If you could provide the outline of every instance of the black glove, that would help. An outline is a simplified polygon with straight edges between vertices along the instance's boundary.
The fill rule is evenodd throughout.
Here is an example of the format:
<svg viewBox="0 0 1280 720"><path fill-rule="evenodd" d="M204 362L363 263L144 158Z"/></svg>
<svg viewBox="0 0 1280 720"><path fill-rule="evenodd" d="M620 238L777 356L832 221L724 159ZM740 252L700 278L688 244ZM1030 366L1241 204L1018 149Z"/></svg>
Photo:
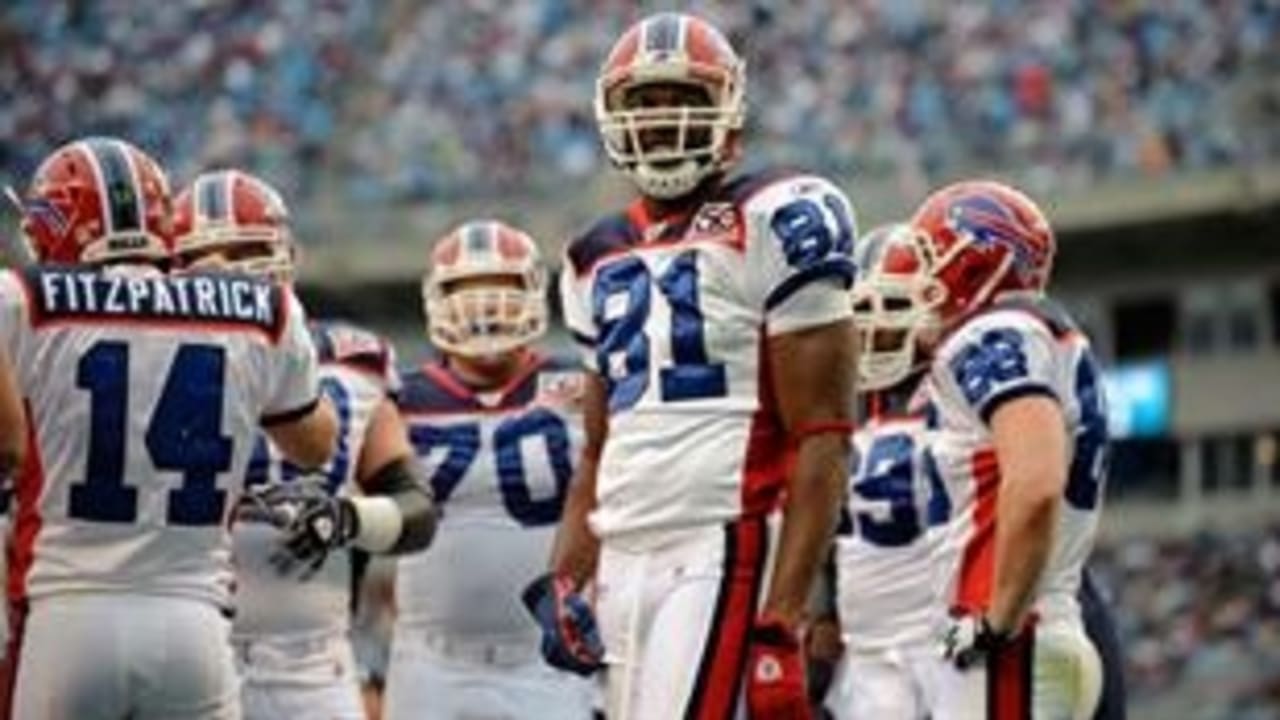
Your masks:
<svg viewBox="0 0 1280 720"><path fill-rule="evenodd" d="M359 533L359 517L350 498L331 495L321 481L301 479L292 482L270 484L250 491L246 496L240 517L264 519L281 529L280 547L269 559L281 575L288 574L299 564L304 566L300 579L307 579L322 567L329 553L348 545Z"/></svg>
<svg viewBox="0 0 1280 720"><path fill-rule="evenodd" d="M960 614L952 617L943 638L943 657L961 671L974 667L984 662L988 656L1010 642L1010 635L1006 632L995 631L985 616Z"/></svg>

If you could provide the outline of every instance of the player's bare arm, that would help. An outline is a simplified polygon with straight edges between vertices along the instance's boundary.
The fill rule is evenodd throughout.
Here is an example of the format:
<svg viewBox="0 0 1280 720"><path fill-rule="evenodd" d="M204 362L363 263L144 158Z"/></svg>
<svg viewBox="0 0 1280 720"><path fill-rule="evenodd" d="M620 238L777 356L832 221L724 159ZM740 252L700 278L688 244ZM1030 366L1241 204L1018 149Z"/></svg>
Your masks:
<svg viewBox="0 0 1280 720"><path fill-rule="evenodd" d="M0 477L8 476L21 465L27 434L21 393L7 354L0 352Z"/></svg>
<svg viewBox="0 0 1280 720"><path fill-rule="evenodd" d="M320 467L331 458L336 448L338 428L336 413L328 397L321 393L317 403L303 414L296 417L289 416L283 419L265 420L262 428L286 458L302 467Z"/></svg>
<svg viewBox="0 0 1280 720"><path fill-rule="evenodd" d="M379 403L374 411L367 430L357 472L358 481L367 495L350 498L359 519L360 531L353 542L368 552L395 554L413 552L428 547L434 535L440 517L429 488L428 480L408 440L407 429L393 401L388 398Z"/></svg>
<svg viewBox="0 0 1280 720"><path fill-rule="evenodd" d="M607 395L603 379L598 374L588 373L585 378L583 406L584 444L564 508L552 553L551 570L558 575L568 575L580 587L594 574L599 550L599 542L588 526L587 517L595 505L598 466L607 433Z"/></svg>
<svg viewBox="0 0 1280 720"><path fill-rule="evenodd" d="M798 445L793 468L789 481L782 530L774 574L763 607L763 613L780 618L794 626L802 620L809 593L825 557L838 517L846 476L850 444L848 428L852 421L856 343L851 321L842 321L807 330L775 336L770 339L769 362L780 415L788 433Z"/></svg>
<svg viewBox="0 0 1280 720"><path fill-rule="evenodd" d="M1048 561L1069 465L1064 417L1057 400L1040 394L1009 401L997 409L991 419L992 436L1002 480L997 510L994 592L988 621L997 632L1013 631L1020 626L1032 602L1037 584Z"/></svg>

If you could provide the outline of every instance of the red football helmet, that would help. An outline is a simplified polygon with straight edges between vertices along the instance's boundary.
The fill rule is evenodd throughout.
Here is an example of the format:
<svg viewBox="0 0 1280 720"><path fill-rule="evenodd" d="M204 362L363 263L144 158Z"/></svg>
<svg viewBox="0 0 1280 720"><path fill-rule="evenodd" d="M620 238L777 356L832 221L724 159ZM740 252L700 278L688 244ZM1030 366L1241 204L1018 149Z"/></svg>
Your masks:
<svg viewBox="0 0 1280 720"><path fill-rule="evenodd" d="M175 231L177 255L184 266L195 268L208 264L288 282L293 278L296 251L287 208L279 193L268 183L250 174L235 170L221 170L202 174L177 196L175 203Z"/></svg>
<svg viewBox="0 0 1280 720"><path fill-rule="evenodd" d="M642 192L655 198L675 198L690 192L706 177L736 161L736 149L731 139L743 126L745 111L745 66L722 33L706 21L688 14L665 12L648 17L632 25L614 45L602 69L595 94L595 113L605 149L613 163L629 174ZM651 105L638 97L636 89L653 84L695 90L696 99L687 98Z"/></svg>
<svg viewBox="0 0 1280 720"><path fill-rule="evenodd" d="M854 324L859 336L858 387L865 390L881 390L895 385L908 377L920 365L919 342L931 340L939 326L936 309L947 294L939 281L931 274L922 240L909 224L897 223L876 227L859 240L856 260L858 275L852 290Z"/></svg>
<svg viewBox="0 0 1280 720"><path fill-rule="evenodd" d="M999 294L1012 291L1042 293L1049 280L1056 243L1050 225L1037 205L1020 191L998 182L981 180L955 183L932 194L916 212L911 222L923 241L933 274L944 286L947 294L939 309L941 319L948 324L986 306Z"/></svg>
<svg viewBox="0 0 1280 720"><path fill-rule="evenodd" d="M493 219L467 222L435 243L430 256L430 266L421 283L428 334L433 344L444 351L467 357L493 356L518 349L539 338L547 329L547 271L535 242L524 232Z"/></svg>
<svg viewBox="0 0 1280 720"><path fill-rule="evenodd" d="M67 143L48 156L37 169L25 198L19 198L11 188L5 188L22 215L21 233L35 261L47 263L86 263L97 264L124 260L143 261L162 261L170 258L172 243L171 197L167 177L158 164L140 149L120 139L96 137Z"/></svg>

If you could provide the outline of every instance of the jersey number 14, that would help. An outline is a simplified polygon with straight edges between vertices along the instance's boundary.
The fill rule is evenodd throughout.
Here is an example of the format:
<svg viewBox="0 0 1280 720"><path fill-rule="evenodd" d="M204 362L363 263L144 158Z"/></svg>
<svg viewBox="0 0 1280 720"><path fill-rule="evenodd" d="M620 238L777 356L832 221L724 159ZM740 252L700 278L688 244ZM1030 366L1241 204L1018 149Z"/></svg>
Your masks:
<svg viewBox="0 0 1280 720"><path fill-rule="evenodd" d="M191 344L178 347L143 437L146 453L155 469L180 472L183 481L168 493L167 522L174 525L191 526L215 525L222 521L227 493L217 487L217 476L231 468L234 442L221 431L226 352L219 346ZM77 387L90 393L90 412L85 480L71 485L68 512L71 518L104 523L132 523L136 521L139 489L125 484L131 411L129 385L130 346L120 341L98 341L82 356L77 368Z"/></svg>

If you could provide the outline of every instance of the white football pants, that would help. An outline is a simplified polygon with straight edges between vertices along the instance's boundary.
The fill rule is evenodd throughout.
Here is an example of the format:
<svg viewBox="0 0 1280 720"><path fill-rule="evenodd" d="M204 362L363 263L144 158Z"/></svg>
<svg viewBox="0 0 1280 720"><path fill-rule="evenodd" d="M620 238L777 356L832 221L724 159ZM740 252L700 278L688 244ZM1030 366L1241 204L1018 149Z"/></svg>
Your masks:
<svg viewBox="0 0 1280 720"><path fill-rule="evenodd" d="M763 517L729 524L681 531L656 550L633 552L606 541L601 550L597 582L597 614L606 651L606 716L611 720L668 720L672 718L739 718L745 715L743 692L748 637L766 581L771 533Z"/></svg>
<svg viewBox="0 0 1280 720"><path fill-rule="evenodd" d="M233 645L242 683L243 720L365 720L364 711L351 643L346 634L308 639L237 639Z"/></svg>
<svg viewBox="0 0 1280 720"><path fill-rule="evenodd" d="M214 605L198 600L174 597L119 594L86 593L61 595L35 600L15 626L20 635L12 718L19 720L231 720L241 718L238 683L232 659L229 621Z"/></svg>
<svg viewBox="0 0 1280 720"><path fill-rule="evenodd" d="M1092 717L1100 696L1102 680L1100 659L1079 621L1061 620L1034 625L989 659L986 665L961 672L941 661L942 669L939 675L939 702L934 711L934 720L1087 720Z"/></svg>
<svg viewBox="0 0 1280 720"><path fill-rule="evenodd" d="M428 634L422 630L397 625L393 635L384 702L384 720L521 720L525 718L544 720L588 720L592 717L593 681L553 669L544 662L534 640L517 646L458 640Z"/></svg>
<svg viewBox="0 0 1280 720"><path fill-rule="evenodd" d="M937 700L939 666L937 646L926 642L906 646L864 651L846 650L839 663L834 681L823 703L836 720L874 720L880 718L892 718L904 720L922 720L928 717Z"/></svg>

